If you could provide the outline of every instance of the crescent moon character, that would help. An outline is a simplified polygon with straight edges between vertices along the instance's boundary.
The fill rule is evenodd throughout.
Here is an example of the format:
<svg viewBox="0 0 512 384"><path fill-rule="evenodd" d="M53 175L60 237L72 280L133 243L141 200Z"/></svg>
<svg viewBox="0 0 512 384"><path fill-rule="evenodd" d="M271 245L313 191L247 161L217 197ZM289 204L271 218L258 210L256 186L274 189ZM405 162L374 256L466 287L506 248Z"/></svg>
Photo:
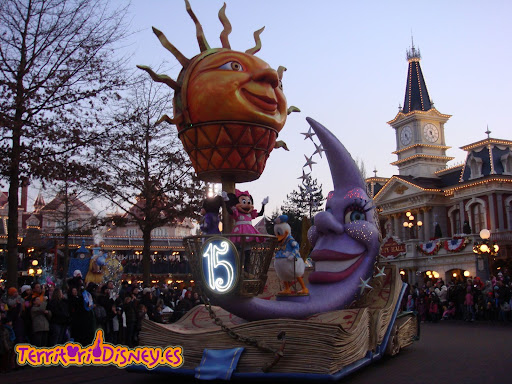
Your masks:
<svg viewBox="0 0 512 384"><path fill-rule="evenodd" d="M361 279L365 280L371 277L380 246L378 223L374 206L372 200L367 194L364 182L357 166L346 149L336 137L325 127L311 118L307 118L325 151L335 189L328 194L325 211L317 214L314 220L315 225L307 232L313 247L311 257L315 264L315 270L309 276L309 296L297 297L282 297L278 301L238 297L215 297L215 303L234 314L248 320L259 320L273 318L291 318L302 319L317 313L342 309L357 297Z"/></svg>

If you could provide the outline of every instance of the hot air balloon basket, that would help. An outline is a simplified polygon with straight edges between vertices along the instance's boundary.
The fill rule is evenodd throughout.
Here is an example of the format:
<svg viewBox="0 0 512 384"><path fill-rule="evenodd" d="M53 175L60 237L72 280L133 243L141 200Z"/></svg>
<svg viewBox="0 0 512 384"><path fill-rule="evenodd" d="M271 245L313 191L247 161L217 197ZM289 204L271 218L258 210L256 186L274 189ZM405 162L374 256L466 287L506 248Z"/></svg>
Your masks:
<svg viewBox="0 0 512 384"><path fill-rule="evenodd" d="M264 170L267 159L275 144L278 133L275 129L267 126L241 122L220 121L203 123L180 127L179 136L198 176L202 180L210 182L221 182L224 177L236 182L248 182L258 179Z"/></svg>
<svg viewBox="0 0 512 384"><path fill-rule="evenodd" d="M206 235L184 237L183 242L195 282L207 295L234 295L248 297L257 296L263 292L267 279L267 273L277 245L277 237L269 235L244 235L241 239L239 234L229 234L225 235ZM232 242L234 238L241 241L236 243Z"/></svg>

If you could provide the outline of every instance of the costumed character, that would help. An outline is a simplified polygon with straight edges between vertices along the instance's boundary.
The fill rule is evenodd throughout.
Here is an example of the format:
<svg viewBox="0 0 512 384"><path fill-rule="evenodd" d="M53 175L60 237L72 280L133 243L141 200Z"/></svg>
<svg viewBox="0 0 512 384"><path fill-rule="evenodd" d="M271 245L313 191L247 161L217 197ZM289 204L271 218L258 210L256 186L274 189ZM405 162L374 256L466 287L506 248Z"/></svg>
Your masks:
<svg viewBox="0 0 512 384"><path fill-rule="evenodd" d="M221 196L214 196L216 197L204 199L201 210L201 215L204 216L202 224L200 226L201 231L205 234L211 235L216 234L220 234L219 225L220 220L219 211L220 207L222 206L223 200Z"/></svg>
<svg viewBox="0 0 512 384"><path fill-rule="evenodd" d="M261 234L252 224L252 220L263 215L265 206L268 202L268 196L262 202L262 208L258 213L254 208L254 204L252 196L250 195L248 191L240 191L235 189L235 194L223 192L224 201L227 198L226 204L228 212L232 215L235 220L235 223L232 232L234 234ZM254 237L256 238L251 237L246 239L248 241L264 242L264 238ZM241 236L237 236L230 239L235 243L239 243L243 240Z"/></svg>
<svg viewBox="0 0 512 384"><path fill-rule="evenodd" d="M212 299L213 303L238 316L248 320L258 320L274 318L289 318L302 319L317 313L326 312L342 309L364 293L373 274L375 262L379 252L380 244L378 221L372 199L368 196L365 183L361 176L357 166L347 150L333 134L323 126L311 118L307 119L325 151L332 177L334 189L328 194L325 211L316 214L313 225L308 232L308 238L312 244L313 250L310 256L314 262L315 270L308 275L309 296L301 297L292 297L282 296L280 301L252 298L219 296Z"/></svg>
<svg viewBox="0 0 512 384"><path fill-rule="evenodd" d="M102 268L105 264L106 257L100 251L100 254L93 256L89 264L89 269L85 279L85 283L87 286L90 282L100 285L103 281L103 272Z"/></svg>
<svg viewBox="0 0 512 384"><path fill-rule="evenodd" d="M278 250L276 251L274 265L277 276L283 283L285 287L279 294L284 295L288 295L292 293L290 288L295 280L299 282L302 288L297 294L302 295L308 294L308 289L305 285L303 278L305 270L305 264L300 254L300 244L291 236L291 228L288 223L288 215L282 215L275 219L274 232L278 240Z"/></svg>

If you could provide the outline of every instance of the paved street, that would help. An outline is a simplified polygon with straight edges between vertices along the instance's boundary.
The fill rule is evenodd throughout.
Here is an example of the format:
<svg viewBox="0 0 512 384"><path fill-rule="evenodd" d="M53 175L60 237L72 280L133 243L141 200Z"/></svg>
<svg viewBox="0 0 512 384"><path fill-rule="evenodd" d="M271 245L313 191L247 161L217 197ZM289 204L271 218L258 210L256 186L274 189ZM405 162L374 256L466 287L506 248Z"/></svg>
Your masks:
<svg viewBox="0 0 512 384"><path fill-rule="evenodd" d="M477 383L505 383L510 381L512 354L512 324L504 325L500 323L493 325L486 323L443 322L436 324L422 324L421 339L395 357L384 359L346 378L341 382L350 384L375 383L381 382L397 384L458 383L468 384ZM92 383L96 384L121 382L125 384L137 383L160 384L171 382L169 376L132 373L112 367L74 367L68 368L52 367L50 368L27 368L0 376L0 382L8 384L14 383L35 384L46 383L65 384ZM181 378L172 381L178 383L186 382ZM193 378L187 382L194 382Z"/></svg>

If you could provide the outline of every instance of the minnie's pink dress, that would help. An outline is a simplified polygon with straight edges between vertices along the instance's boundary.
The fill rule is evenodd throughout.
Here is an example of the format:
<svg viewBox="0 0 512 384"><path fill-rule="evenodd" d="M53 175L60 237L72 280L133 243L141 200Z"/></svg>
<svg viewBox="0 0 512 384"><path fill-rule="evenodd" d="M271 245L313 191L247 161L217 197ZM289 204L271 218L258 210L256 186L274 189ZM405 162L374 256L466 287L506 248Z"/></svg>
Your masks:
<svg viewBox="0 0 512 384"><path fill-rule="evenodd" d="M257 211L253 210L248 214L241 213L236 207L232 208L235 224L232 233L235 234L261 234L252 224L251 220L257 217ZM249 241L263 242L264 238L255 237L251 237L246 239ZM235 243L240 243L242 239L239 235L230 239Z"/></svg>

